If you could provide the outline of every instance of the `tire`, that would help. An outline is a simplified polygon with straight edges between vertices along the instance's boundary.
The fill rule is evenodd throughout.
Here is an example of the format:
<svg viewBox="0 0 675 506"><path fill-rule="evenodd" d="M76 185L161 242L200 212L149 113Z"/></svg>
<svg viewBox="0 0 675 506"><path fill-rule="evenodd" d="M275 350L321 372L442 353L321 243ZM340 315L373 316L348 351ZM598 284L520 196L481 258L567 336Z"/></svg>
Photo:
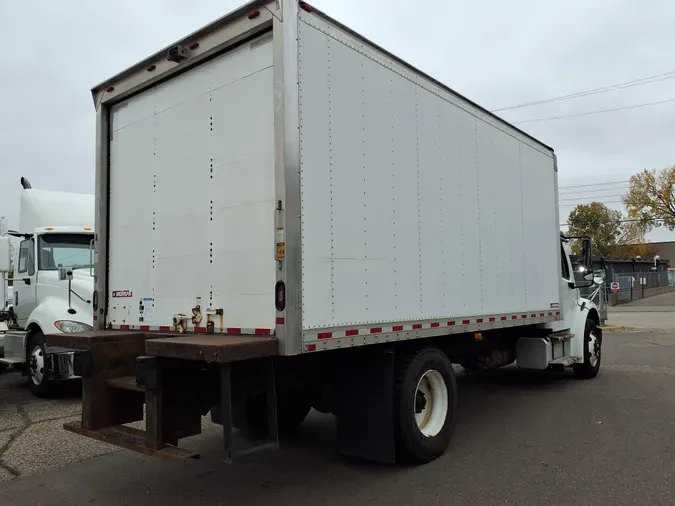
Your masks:
<svg viewBox="0 0 675 506"><path fill-rule="evenodd" d="M453 368L446 355L436 348L427 348L407 356L397 364L396 370L394 398L394 418L397 453L397 461L406 463L419 464L430 462L443 454L449 445L454 428L457 404L457 387Z"/></svg>
<svg viewBox="0 0 675 506"><path fill-rule="evenodd" d="M35 396L42 398L46 398L50 396L52 392L52 383L49 379L50 374L48 361L46 359L45 340L43 332L39 331L34 333L30 336L27 351L26 369L29 389Z"/></svg>
<svg viewBox="0 0 675 506"><path fill-rule="evenodd" d="M595 333L597 326L595 320L587 319L585 325L584 339L583 343L584 351L584 359L583 363L574 365L573 369L576 376L581 379L591 379L597 377L601 363L601 352L602 338Z"/></svg>

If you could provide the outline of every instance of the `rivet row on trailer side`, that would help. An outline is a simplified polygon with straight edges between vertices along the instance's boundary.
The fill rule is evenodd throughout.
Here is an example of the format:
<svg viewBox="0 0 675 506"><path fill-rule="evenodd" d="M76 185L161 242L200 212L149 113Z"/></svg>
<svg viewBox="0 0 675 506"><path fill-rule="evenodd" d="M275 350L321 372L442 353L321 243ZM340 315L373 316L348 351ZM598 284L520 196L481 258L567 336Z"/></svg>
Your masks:
<svg viewBox="0 0 675 506"><path fill-rule="evenodd" d="M204 414L222 425L226 460L278 447L278 435L299 425L312 408L336 415L339 451L371 460L427 462L444 453L454 428L458 392L452 363L473 371L509 365L532 370L571 367L580 378L598 374L602 339L597 308L579 295L579 288L601 281L590 269L591 245L588 238L566 238L559 235L557 165L554 151L302 1L253 1L92 89L97 119L95 332L49 336L50 344L78 350L74 365L83 379L83 418L66 429L150 455L180 460L197 456L178 442L200 432ZM580 247L579 263L569 261L572 241ZM145 418L145 432L125 425Z"/></svg>

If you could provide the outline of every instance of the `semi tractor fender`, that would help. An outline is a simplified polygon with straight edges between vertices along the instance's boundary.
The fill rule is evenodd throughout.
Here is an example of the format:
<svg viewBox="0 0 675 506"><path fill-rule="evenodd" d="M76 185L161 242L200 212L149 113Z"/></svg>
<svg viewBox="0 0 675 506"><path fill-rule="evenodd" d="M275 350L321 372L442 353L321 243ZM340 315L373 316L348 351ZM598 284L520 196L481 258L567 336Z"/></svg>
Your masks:
<svg viewBox="0 0 675 506"><path fill-rule="evenodd" d="M26 327L27 330L36 326L40 328L44 334L53 334L61 332L55 323L59 321L71 321L81 323L91 327L93 319L93 315L91 307L83 309L74 304L73 307L77 309L74 315L67 312L68 307L63 298L55 297L46 297L41 302L33 311L30 315Z"/></svg>
<svg viewBox="0 0 675 506"><path fill-rule="evenodd" d="M570 330L574 335L571 345L571 355L577 357L583 357L584 349L584 336L586 328L586 321L591 318L599 327L600 321L599 310L593 302L585 298L579 297L578 306L579 311L573 313L573 321L570 326Z"/></svg>

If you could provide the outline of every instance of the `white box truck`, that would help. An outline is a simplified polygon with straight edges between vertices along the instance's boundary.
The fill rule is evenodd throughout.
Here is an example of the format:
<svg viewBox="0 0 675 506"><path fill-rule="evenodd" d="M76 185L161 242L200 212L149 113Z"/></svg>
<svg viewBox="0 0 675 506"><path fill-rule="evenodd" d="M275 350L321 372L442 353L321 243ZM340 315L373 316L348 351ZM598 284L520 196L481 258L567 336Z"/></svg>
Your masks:
<svg viewBox="0 0 675 506"><path fill-rule="evenodd" d="M83 377L83 418L65 429L147 454L175 460L196 456L176 443L201 431L200 417L207 414L222 425L226 460L278 446L278 434L298 426L311 408L336 414L339 451L372 460L426 462L444 453L453 431L458 394L452 363L479 370L512 364L535 371L569 366L582 378L594 378L600 366L601 332L597 307L580 297L578 288L600 281L589 270L575 282L574 270L590 269L590 240L577 237L582 261L575 268L570 261L570 242L559 233L557 167L553 150L392 55L304 2L253 1L92 89L97 114L96 331L49 336L49 343L78 350L75 367ZM126 425L145 418L146 431Z"/></svg>
<svg viewBox="0 0 675 506"><path fill-rule="evenodd" d="M20 200L19 227L0 238L0 275L6 278L11 264L9 241L12 236L20 240L18 256L13 272L13 302L4 313L6 317L0 328L8 327L4 333L4 353L0 360L0 366L11 365L22 370L28 377L29 388L36 396L45 397L52 393L54 381L68 380L77 378L73 371L74 351L45 345L45 335L52 333L92 331L93 318L92 302L94 286L93 270L94 206L94 195L34 189L25 178L21 178L23 189Z"/></svg>

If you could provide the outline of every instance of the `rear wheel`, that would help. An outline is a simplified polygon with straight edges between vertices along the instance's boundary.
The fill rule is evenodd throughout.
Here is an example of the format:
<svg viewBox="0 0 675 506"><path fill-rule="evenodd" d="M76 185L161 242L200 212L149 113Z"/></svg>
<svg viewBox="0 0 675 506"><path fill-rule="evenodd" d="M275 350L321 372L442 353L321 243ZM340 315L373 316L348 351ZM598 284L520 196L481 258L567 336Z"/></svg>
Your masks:
<svg viewBox="0 0 675 506"><path fill-rule="evenodd" d="M397 365L395 389L395 408L394 417L398 458L402 461L419 464L432 461L444 453L448 446L454 429L457 400L457 388L453 368L446 355L436 348L428 348L409 355Z"/></svg>
<svg viewBox="0 0 675 506"><path fill-rule="evenodd" d="M29 390L37 397L49 397L51 390L49 363L47 359L44 334L39 331L34 333L30 336L27 348L27 370Z"/></svg>
<svg viewBox="0 0 675 506"><path fill-rule="evenodd" d="M600 369L601 357L601 337L598 335L596 322L590 319L586 320L584 336L584 359L583 363L573 365L575 375L582 379L591 379L596 377Z"/></svg>

